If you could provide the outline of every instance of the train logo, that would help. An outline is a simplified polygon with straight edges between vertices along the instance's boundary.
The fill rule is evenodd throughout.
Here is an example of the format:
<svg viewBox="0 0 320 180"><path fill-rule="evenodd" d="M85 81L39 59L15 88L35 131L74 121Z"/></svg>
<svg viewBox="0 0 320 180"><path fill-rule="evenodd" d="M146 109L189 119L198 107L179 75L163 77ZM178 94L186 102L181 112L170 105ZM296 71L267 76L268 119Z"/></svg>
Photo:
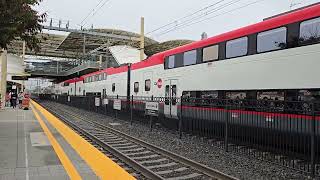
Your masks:
<svg viewBox="0 0 320 180"><path fill-rule="evenodd" d="M162 87L162 79L160 77L157 82L157 85L159 89Z"/></svg>

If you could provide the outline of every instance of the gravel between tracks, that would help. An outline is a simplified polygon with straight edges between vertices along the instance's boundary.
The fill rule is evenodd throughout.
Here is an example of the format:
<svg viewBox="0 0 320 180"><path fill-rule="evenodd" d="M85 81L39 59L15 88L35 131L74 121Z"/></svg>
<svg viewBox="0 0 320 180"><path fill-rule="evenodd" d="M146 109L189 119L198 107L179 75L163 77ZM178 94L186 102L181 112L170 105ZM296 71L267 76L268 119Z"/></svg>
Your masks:
<svg viewBox="0 0 320 180"><path fill-rule="evenodd" d="M131 127L129 122L121 120L113 120L113 119L98 113L91 112L76 108L61 104L50 102L42 102L42 104L53 103L55 108L57 107L80 114L87 118L101 122L109 126L109 123L114 122L122 124L117 126L111 126L114 128L132 136L181 155L185 157L207 165L208 166L215 169L238 178L247 180L252 179L252 180L269 179L311 179L310 177L293 170L288 169L255 159L247 157L244 155L236 155L224 152L224 150L210 143L209 141L199 137L193 136L184 136L180 140L177 133L161 128L155 128L150 133L148 125L142 124L135 121Z"/></svg>

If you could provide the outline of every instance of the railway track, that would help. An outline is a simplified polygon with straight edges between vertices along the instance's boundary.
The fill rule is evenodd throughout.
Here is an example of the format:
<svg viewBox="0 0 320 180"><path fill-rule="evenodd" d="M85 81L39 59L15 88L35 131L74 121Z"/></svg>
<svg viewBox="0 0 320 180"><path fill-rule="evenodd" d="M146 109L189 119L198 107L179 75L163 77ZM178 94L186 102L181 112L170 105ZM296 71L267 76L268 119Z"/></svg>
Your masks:
<svg viewBox="0 0 320 180"><path fill-rule="evenodd" d="M46 104L44 107L63 121L89 142L121 166L138 179L164 179L171 180L194 179L212 179L231 180L238 179L211 168L168 151L123 133L117 130L100 123L81 117L82 116L58 107Z"/></svg>

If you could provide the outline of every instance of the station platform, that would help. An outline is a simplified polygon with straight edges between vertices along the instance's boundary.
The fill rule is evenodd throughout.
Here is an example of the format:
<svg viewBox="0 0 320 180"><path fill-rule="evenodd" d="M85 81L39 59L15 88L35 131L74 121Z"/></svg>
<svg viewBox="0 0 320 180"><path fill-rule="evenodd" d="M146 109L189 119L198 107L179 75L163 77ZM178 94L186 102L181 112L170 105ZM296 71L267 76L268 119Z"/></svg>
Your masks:
<svg viewBox="0 0 320 180"><path fill-rule="evenodd" d="M38 104L32 101L32 107L28 110L6 108L0 111L0 180L41 180L87 179L135 179L119 166L104 155L63 123L56 120L59 120L47 111Z"/></svg>

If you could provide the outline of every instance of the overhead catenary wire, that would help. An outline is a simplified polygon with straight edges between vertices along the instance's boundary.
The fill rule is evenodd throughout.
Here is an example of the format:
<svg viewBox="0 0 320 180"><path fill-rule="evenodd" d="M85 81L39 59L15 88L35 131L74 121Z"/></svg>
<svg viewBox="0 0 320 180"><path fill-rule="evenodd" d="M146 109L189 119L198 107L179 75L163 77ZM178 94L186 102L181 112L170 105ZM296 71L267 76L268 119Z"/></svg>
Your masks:
<svg viewBox="0 0 320 180"><path fill-rule="evenodd" d="M159 27L153 30L146 33L146 35L150 34L161 29L165 27L176 23L176 22L189 17L194 15L200 12L208 9L224 1L227 1L225 0L221 0L217 2L209 5L203 8L201 8L201 9L187 15L177 19L172 22Z"/></svg>
<svg viewBox="0 0 320 180"><path fill-rule="evenodd" d="M229 10L230 11L225 11L221 13L204 19L198 20L198 21L183 25L174 27L170 29L169 29L166 31L164 31L156 35L155 36L159 37L163 35L180 29L191 26L195 24L201 23L201 22L205 21L218 17L222 15L228 14L238 10L242 9L251 5L256 4L260 2L264 1L266 0L257 0L253 2L252 2L236 8Z"/></svg>
<svg viewBox="0 0 320 180"><path fill-rule="evenodd" d="M176 26L170 27L157 34L162 34L162 33L172 29L175 29L179 27L187 25L191 23L207 16L211 14L219 11L228 7L237 3L241 1L242 0L232 0L213 9L211 9L211 10L204 13L192 18L175 25Z"/></svg>
<svg viewBox="0 0 320 180"><path fill-rule="evenodd" d="M100 0L96 6L92 9L80 23L81 26L85 20L86 22L86 20L92 13L93 12L95 11L95 7L96 8L100 5L103 0Z"/></svg>
<svg viewBox="0 0 320 180"><path fill-rule="evenodd" d="M109 0L100 0L98 3L88 14L81 22L79 25L81 26L85 26L88 22L88 19L93 17L102 7L109 2L111 1Z"/></svg>

